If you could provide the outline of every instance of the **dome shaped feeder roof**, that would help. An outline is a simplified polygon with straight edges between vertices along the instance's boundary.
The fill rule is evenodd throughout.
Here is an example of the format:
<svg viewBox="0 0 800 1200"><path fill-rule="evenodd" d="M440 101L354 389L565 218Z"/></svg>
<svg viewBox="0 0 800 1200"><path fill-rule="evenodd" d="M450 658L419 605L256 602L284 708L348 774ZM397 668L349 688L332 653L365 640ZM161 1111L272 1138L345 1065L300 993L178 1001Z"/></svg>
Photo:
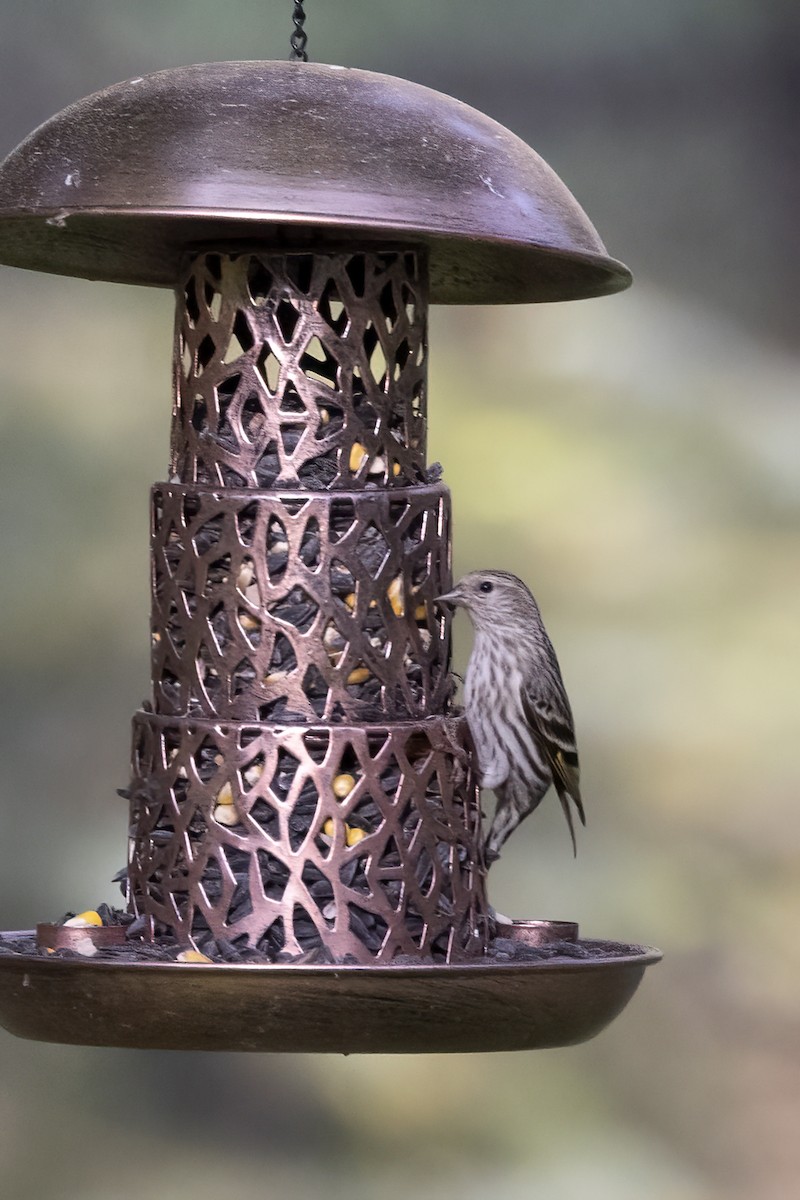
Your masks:
<svg viewBox="0 0 800 1200"><path fill-rule="evenodd" d="M255 240L319 250L345 242L421 244L428 246L433 303L496 303L565 300L613 293L630 285L628 268L608 256L592 224L560 179L532 149L502 126L464 103L409 81L362 70L291 62L225 62L175 68L111 86L66 108L33 132L0 166L0 263L37 270L137 284L175 286L182 254L192 245Z"/></svg>

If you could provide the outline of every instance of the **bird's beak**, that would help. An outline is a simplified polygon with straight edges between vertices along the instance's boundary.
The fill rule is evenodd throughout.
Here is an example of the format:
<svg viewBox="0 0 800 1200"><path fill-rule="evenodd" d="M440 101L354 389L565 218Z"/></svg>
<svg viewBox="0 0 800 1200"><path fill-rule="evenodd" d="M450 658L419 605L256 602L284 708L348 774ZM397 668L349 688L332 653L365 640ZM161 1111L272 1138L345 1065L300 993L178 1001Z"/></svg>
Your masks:
<svg viewBox="0 0 800 1200"><path fill-rule="evenodd" d="M451 591L434 598L435 605L454 607L463 603L463 598L457 586Z"/></svg>

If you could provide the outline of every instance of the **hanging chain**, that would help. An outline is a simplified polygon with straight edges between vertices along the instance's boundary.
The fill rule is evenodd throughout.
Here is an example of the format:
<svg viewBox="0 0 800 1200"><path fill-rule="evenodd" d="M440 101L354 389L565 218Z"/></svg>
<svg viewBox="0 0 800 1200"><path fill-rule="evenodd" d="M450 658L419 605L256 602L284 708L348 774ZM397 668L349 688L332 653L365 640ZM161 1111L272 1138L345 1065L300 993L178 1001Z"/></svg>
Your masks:
<svg viewBox="0 0 800 1200"><path fill-rule="evenodd" d="M304 28L306 17L303 0L294 0L292 19L295 28L290 38L291 51L290 61L308 62L308 56L306 51L307 37Z"/></svg>

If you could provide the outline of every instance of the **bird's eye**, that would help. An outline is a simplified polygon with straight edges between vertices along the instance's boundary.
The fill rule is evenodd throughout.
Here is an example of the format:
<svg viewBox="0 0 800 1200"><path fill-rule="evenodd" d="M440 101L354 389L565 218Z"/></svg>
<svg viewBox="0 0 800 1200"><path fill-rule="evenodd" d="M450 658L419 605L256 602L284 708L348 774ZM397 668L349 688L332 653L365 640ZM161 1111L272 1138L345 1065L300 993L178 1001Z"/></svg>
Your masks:
<svg viewBox="0 0 800 1200"><path fill-rule="evenodd" d="M493 583L490 581L482 581L479 586L479 590L484 593L488 593L492 592L493 588Z"/></svg>

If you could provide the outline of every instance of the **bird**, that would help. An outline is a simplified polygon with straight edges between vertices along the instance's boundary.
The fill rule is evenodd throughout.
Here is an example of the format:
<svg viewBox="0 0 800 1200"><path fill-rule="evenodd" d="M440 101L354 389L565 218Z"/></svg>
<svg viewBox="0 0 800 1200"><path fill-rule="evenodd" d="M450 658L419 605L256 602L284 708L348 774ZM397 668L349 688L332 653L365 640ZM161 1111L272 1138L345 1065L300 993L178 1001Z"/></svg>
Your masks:
<svg viewBox="0 0 800 1200"><path fill-rule="evenodd" d="M465 575L450 591L436 598L437 604L464 608L472 622L475 638L464 681L465 714L476 753L480 787L495 791L497 805L485 844L488 864L500 858L500 849L519 823L537 807L553 784L569 826L574 854L577 848L571 804L582 824L586 824L579 778L579 765L572 712L553 645L544 627L539 607L527 585L519 577L502 570L479 570Z"/></svg>

